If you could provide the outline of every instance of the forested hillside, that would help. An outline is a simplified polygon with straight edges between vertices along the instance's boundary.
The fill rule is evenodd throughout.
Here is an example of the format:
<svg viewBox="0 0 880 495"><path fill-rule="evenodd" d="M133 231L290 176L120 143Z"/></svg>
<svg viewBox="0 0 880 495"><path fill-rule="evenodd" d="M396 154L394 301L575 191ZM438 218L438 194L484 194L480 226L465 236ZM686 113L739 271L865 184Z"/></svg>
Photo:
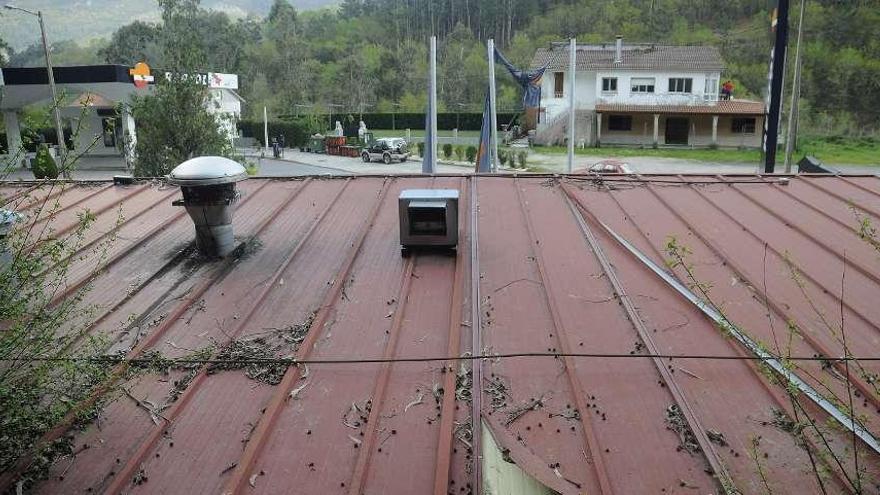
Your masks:
<svg viewBox="0 0 880 495"><path fill-rule="evenodd" d="M584 42L610 41L618 33L628 42L708 43L720 47L728 66L726 77L737 82L737 96L763 97L770 46L769 17L774 0L344 0L337 10L297 11L285 0L274 0L266 16L235 19L220 11L204 10L197 28L204 51L203 67L212 70L240 73L243 94L253 117L266 105L274 115L315 112L343 108L348 112L424 110L427 67L427 37L434 32L439 38L439 97L442 110L479 111L486 84L485 40L492 36L507 56L517 64L526 65L537 47L573 36ZM813 133L873 133L880 127L880 3L876 0L809 0L807 6L804 53L804 126ZM58 63L97 62L131 64L142 59L159 68L163 62L156 49L159 29L150 23L135 22L118 29L109 41L84 46L57 43ZM518 98L516 90L499 70L499 110L516 110ZM15 54L11 63L39 62L39 50ZM792 56L799 1L792 1Z"/></svg>

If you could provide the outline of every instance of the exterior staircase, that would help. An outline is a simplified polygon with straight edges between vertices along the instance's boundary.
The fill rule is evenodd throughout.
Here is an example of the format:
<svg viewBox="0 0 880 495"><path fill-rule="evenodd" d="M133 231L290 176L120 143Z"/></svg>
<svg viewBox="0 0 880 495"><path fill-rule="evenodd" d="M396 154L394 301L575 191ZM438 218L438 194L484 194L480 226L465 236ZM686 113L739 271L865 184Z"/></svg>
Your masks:
<svg viewBox="0 0 880 495"><path fill-rule="evenodd" d="M570 111L566 109L553 117L548 123L539 125L533 140L535 144L544 145L563 145L567 143L568 133L569 115ZM577 146L585 145L588 146L592 144L594 140L594 112L590 110L576 110L575 119L575 138Z"/></svg>

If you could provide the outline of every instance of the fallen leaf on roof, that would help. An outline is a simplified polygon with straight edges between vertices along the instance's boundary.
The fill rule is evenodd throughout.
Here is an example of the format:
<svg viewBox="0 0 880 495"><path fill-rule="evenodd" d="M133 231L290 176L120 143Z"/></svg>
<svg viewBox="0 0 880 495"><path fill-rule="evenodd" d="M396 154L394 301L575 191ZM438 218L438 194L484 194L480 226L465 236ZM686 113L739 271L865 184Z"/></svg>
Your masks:
<svg viewBox="0 0 880 495"><path fill-rule="evenodd" d="M404 411L406 413L410 407L423 403L424 393L420 392L416 398L405 406Z"/></svg>
<svg viewBox="0 0 880 495"><path fill-rule="evenodd" d="M306 382L301 385L295 389L291 391L288 397L290 399L297 399L298 395L308 384L308 382Z"/></svg>

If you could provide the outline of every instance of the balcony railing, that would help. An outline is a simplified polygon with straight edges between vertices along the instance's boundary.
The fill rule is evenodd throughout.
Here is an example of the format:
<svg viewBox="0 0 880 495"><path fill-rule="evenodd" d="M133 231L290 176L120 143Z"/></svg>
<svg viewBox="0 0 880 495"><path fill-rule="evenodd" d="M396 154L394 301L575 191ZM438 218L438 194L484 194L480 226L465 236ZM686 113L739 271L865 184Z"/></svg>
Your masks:
<svg viewBox="0 0 880 495"><path fill-rule="evenodd" d="M692 106L715 105L720 98L717 94L654 93L632 93L627 96L619 95L611 95L601 96L597 99L597 103L604 104L625 104L655 106L667 105Z"/></svg>

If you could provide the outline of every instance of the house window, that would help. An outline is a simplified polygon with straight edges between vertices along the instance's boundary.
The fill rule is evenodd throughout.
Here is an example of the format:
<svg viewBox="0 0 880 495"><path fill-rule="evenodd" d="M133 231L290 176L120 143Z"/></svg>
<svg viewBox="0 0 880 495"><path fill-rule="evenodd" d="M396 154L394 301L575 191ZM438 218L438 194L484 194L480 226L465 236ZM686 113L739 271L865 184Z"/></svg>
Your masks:
<svg viewBox="0 0 880 495"><path fill-rule="evenodd" d="M602 91L606 92L617 93L617 78L602 78Z"/></svg>
<svg viewBox="0 0 880 495"><path fill-rule="evenodd" d="M116 125L116 118L101 118L102 126L102 133L103 143L105 147L116 147L116 136L117 132Z"/></svg>
<svg viewBox="0 0 880 495"><path fill-rule="evenodd" d="M732 118L731 132L737 134L754 134L756 127L756 118Z"/></svg>
<svg viewBox="0 0 880 495"><path fill-rule="evenodd" d="M655 89L655 78L631 78L631 93L654 93Z"/></svg>
<svg viewBox="0 0 880 495"><path fill-rule="evenodd" d="M555 72L555 80L554 95L557 99L563 97L564 91L564 72Z"/></svg>
<svg viewBox="0 0 880 495"><path fill-rule="evenodd" d="M705 80L704 99L708 101L718 101L719 80L717 77L711 76L707 76Z"/></svg>
<svg viewBox="0 0 880 495"><path fill-rule="evenodd" d="M632 131L632 116L618 115L610 115L608 119L608 131Z"/></svg>
<svg viewBox="0 0 880 495"><path fill-rule="evenodd" d="M669 78L669 93L692 93L692 78Z"/></svg>

